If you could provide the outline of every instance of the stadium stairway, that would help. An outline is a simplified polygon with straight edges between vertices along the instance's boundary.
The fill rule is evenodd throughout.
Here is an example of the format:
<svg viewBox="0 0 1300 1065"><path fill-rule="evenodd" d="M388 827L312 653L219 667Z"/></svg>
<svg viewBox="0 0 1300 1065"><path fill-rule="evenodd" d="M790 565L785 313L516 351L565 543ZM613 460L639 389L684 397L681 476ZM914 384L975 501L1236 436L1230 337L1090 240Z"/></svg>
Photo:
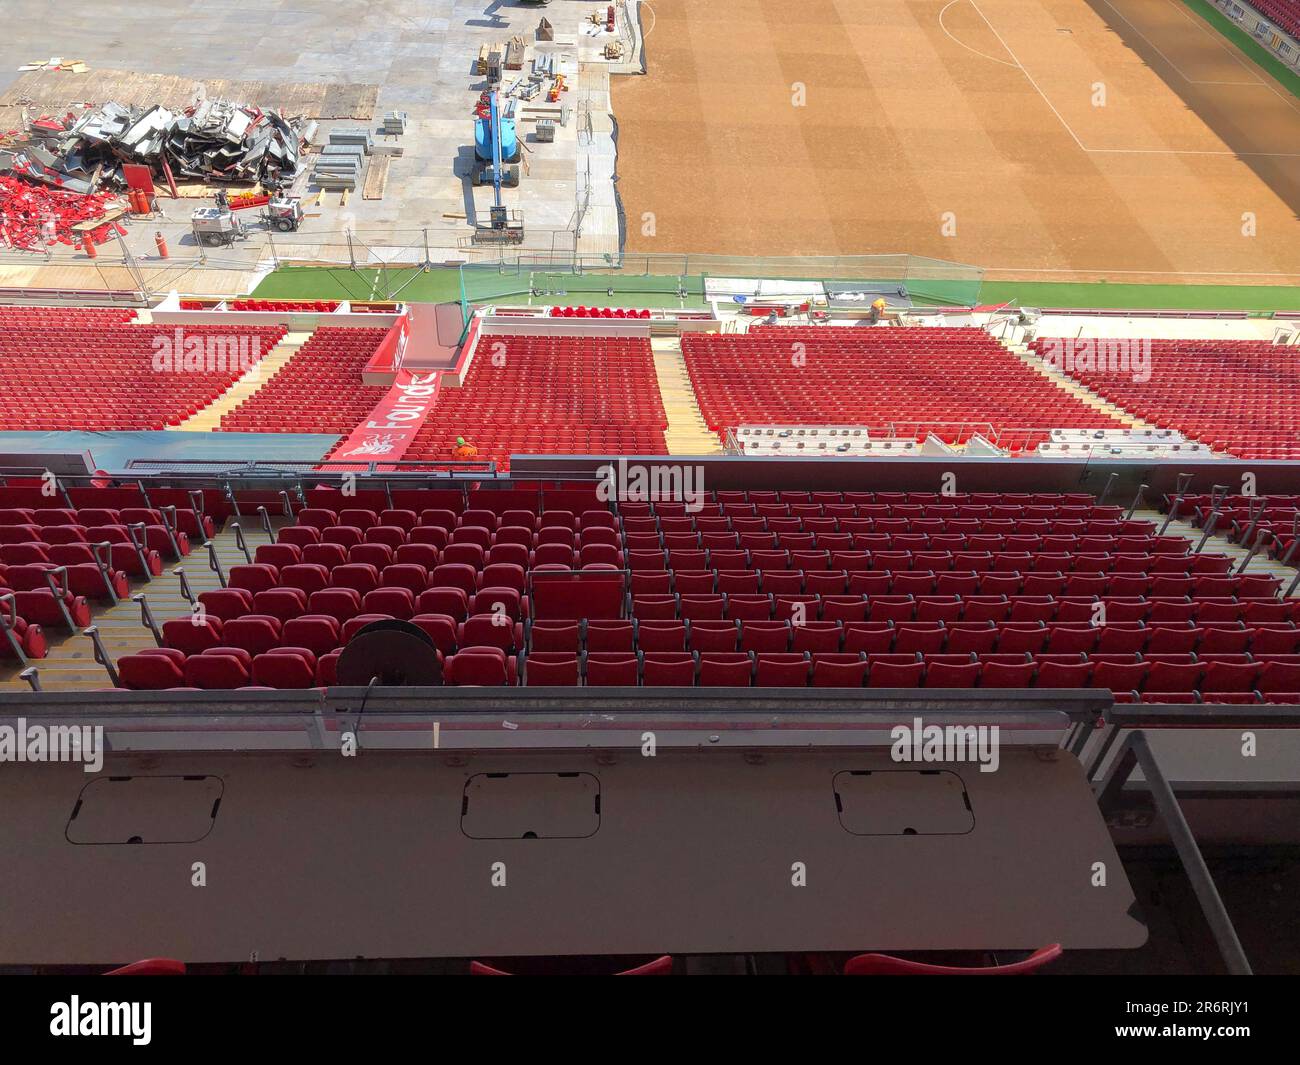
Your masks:
<svg viewBox="0 0 1300 1065"><path fill-rule="evenodd" d="M1056 386L1076 397L1083 403L1117 419L1134 429L1153 429L1157 427L1135 417L1128 411L1112 403L1075 381L1067 375L1053 370L1046 366L1042 360L1031 355L1027 345L998 338L1003 347L1028 366L1049 379Z"/></svg>
<svg viewBox="0 0 1300 1065"><path fill-rule="evenodd" d="M716 434L709 431L700 410L685 364L679 337L652 337L651 342L655 369L668 423L665 438L669 454L700 455L721 454L720 442Z"/></svg>
<svg viewBox="0 0 1300 1065"><path fill-rule="evenodd" d="M1297 569L1268 556L1267 548L1259 551L1246 567L1244 572L1273 576L1280 580L1283 594L1297 575ZM1249 548L1233 541L1216 532L1210 535L1203 548L1205 552L1227 555L1232 559L1231 572L1238 572L1242 562L1249 554ZM1205 530L1177 517L1170 521L1165 534L1185 537L1194 546L1199 543ZM1168 515L1147 507L1138 507L1132 515L1135 520L1155 521L1157 530L1163 525Z"/></svg>
<svg viewBox="0 0 1300 1065"><path fill-rule="evenodd" d="M255 394L273 378L293 357L311 336L311 332L290 332L263 358L212 403L178 425L167 428L183 431L217 431L223 417Z"/></svg>
<svg viewBox="0 0 1300 1065"><path fill-rule="evenodd" d="M39 681L46 690L93 690L113 688L106 669L95 660L92 640L80 629L74 633L52 627L45 628L50 650L45 658L27 663L38 671ZM191 593L196 599L200 593L222 587L216 572L210 568L208 546L194 540L191 553L178 565L171 565L151 581L131 580L130 595L143 593L156 624L192 614L191 605L183 596L181 581L175 572L182 568ZM111 606L95 606L91 620L113 662L157 645L149 629L142 624L142 607L128 596ZM224 573L248 561L239 546L235 526L240 525L250 556L268 539L256 513L232 520L210 541ZM20 675L22 668L12 662L0 663L0 691L30 691L30 686ZM273 532L291 520L271 518Z"/></svg>

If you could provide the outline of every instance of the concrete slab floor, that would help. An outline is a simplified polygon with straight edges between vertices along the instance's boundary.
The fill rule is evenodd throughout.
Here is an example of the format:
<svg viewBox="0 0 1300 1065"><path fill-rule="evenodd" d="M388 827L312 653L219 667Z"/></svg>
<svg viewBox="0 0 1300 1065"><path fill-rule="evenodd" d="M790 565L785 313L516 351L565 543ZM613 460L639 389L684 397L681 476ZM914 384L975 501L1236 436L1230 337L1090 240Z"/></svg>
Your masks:
<svg viewBox="0 0 1300 1065"><path fill-rule="evenodd" d="M138 0L67 0L55 21L42 0L5 0L7 33L0 40L0 91L9 86L24 63L53 56L82 59L92 67L208 78L377 84L379 88L375 128L386 110L408 111L408 134L391 142L403 145L404 156L393 160L384 199L364 200L358 187L342 205L339 192L324 193L299 234L275 235L276 255L300 251L312 261L348 261L345 232L349 227L371 246L409 247L417 258L425 243L454 258L476 212L485 217L492 190L473 189L467 177L472 160L472 107L485 81L471 71L480 45L520 34L530 43L542 14L556 26L558 38L579 41L579 22L600 5L567 0L544 7L513 0L385 0L344 6L333 0ZM506 206L523 210L531 247L573 249L571 227L578 212L577 133L578 91L563 96L573 114L554 144L537 144L528 123L519 124L540 179L524 176L520 189L505 192ZM199 251L189 232L189 213L203 201L162 199L163 218L132 222L126 239L133 255L155 256L154 232L163 232L175 256L193 256ZM225 269L240 269L271 257L267 238L260 234L253 240L207 254ZM68 101L77 100L76 75L68 74ZM301 179L294 191L310 195L315 190ZM570 57L575 76L579 49L575 43ZM584 233L584 252L593 235Z"/></svg>

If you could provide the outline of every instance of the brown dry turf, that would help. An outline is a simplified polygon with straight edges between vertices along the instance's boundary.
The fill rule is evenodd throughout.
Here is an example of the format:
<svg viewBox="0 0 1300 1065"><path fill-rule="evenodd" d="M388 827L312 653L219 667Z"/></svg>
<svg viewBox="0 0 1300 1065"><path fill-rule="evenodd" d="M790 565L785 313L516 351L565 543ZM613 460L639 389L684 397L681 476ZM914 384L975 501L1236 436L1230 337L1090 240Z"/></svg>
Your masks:
<svg viewBox="0 0 1300 1065"><path fill-rule="evenodd" d="M613 105L619 124L619 188L628 220L627 251L747 255L842 255L907 252L987 267L991 275L1054 280L1295 282L1300 277L1300 102L1176 0L652 0L642 6L649 76L615 78ZM793 106L794 84L806 85L805 107ZM953 212L956 235L942 234L944 212ZM644 213L653 212L654 236L643 235ZM1245 213L1253 214L1255 235L1243 234ZM1099 86L1105 90L1105 106L1093 105Z"/></svg>

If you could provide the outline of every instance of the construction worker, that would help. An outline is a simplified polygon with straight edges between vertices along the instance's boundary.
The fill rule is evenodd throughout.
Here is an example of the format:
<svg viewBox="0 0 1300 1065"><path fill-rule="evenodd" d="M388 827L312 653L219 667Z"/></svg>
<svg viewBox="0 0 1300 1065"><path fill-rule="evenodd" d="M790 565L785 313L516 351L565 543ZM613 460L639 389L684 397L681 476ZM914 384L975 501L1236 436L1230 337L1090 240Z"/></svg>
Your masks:
<svg viewBox="0 0 1300 1065"><path fill-rule="evenodd" d="M478 451L475 445L466 441L464 437L458 436L456 439L456 445L453 449L452 454L455 459L463 461L471 460L477 457Z"/></svg>
<svg viewBox="0 0 1300 1065"><path fill-rule="evenodd" d="M878 323L884 315L887 305L886 301L883 297L879 297L871 303L871 323Z"/></svg>

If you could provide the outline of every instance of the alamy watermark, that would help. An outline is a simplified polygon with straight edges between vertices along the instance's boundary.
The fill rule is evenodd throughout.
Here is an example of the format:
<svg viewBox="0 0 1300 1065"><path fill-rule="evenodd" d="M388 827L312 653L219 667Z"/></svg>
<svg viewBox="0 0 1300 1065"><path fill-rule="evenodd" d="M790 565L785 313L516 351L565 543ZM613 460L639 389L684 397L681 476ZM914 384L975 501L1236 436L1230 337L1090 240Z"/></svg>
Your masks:
<svg viewBox="0 0 1300 1065"><path fill-rule="evenodd" d="M19 717L14 725L0 725L0 762L60 763L81 762L85 773L96 773L102 769L104 758L104 726L37 725L28 723L25 718Z"/></svg>
<svg viewBox="0 0 1300 1065"><path fill-rule="evenodd" d="M896 762L909 763L977 763L981 773L997 772L1000 762L1000 727L981 725L925 725L919 717L914 719L911 725L901 724L891 728L890 735L893 742L890 749L891 758Z"/></svg>
<svg viewBox="0 0 1300 1065"><path fill-rule="evenodd" d="M1088 338L1050 337L1041 339L1040 346L1043 362L1051 369L1068 374L1082 373L1128 376L1135 383L1144 383L1150 380L1152 373L1152 347L1150 338Z"/></svg>
<svg viewBox="0 0 1300 1065"><path fill-rule="evenodd" d="M604 502L682 502L688 513L697 513L704 508L704 469L700 465L631 463L621 458L615 462L598 467L597 498Z"/></svg>
<svg viewBox="0 0 1300 1065"><path fill-rule="evenodd" d="M262 342L259 336L246 334L186 334L182 327L176 327L171 334L160 334L153 337L151 342L153 347L152 368L157 373L236 373L242 375L257 366L262 356Z"/></svg>

